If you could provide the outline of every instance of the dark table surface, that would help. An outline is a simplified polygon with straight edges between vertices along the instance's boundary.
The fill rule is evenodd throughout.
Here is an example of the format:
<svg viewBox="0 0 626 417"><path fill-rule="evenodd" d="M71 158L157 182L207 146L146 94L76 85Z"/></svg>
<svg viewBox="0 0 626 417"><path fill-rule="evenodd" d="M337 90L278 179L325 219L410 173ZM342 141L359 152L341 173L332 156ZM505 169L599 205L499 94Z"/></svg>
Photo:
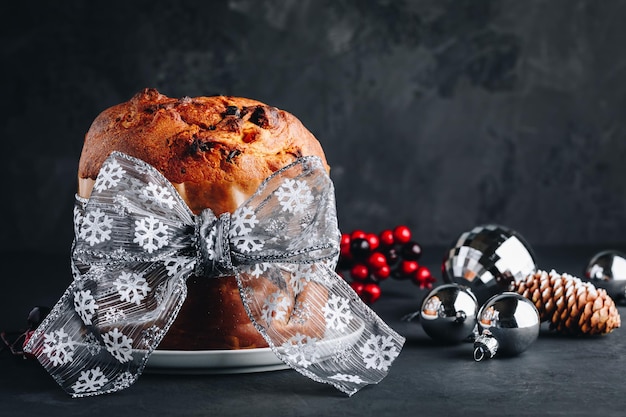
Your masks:
<svg viewBox="0 0 626 417"><path fill-rule="evenodd" d="M0 352L0 416L255 416L607 416L626 416L626 329L620 328L605 336L580 338L567 337L551 333L544 322L537 340L522 354L511 358L497 357L480 363L473 360L471 343L443 345L426 335L419 323L399 320L403 315L418 310L426 292L407 282L387 281L382 284L383 296L373 307L391 326L407 338L406 345L385 379L378 385L365 388L349 398L328 385L316 383L291 370L236 374L203 374L199 375L146 373L129 389L114 394L80 399L70 399L35 361L18 359L6 351ZM25 328L27 315L33 305L53 305L70 282L69 263L65 256L22 254L2 254L4 270L0 286L0 330L16 330ZM625 248L554 247L550 248L534 248L539 268L580 276L589 259L600 250ZM423 263L430 267L438 279L434 286L442 284L439 274L443 248L425 248ZM619 304L620 315L626 314L626 307Z"/></svg>

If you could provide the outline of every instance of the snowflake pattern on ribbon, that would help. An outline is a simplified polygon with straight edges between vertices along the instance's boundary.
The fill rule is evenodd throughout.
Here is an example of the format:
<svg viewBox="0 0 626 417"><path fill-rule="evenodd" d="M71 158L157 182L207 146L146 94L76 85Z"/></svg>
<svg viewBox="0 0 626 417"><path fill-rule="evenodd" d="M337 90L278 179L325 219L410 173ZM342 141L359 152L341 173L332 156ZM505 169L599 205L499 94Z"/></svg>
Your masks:
<svg viewBox="0 0 626 417"><path fill-rule="evenodd" d="M102 372L99 366L95 368L80 372L80 375L77 380L72 386L73 391L80 394L84 393L96 391L102 388L108 381L108 380Z"/></svg>
<svg viewBox="0 0 626 417"><path fill-rule="evenodd" d="M290 360L292 362L304 368L308 368L313 363L319 359L320 355L316 345L319 339L298 333L297 333L282 345L286 355Z"/></svg>
<svg viewBox="0 0 626 417"><path fill-rule="evenodd" d="M280 291L276 291L268 296L265 300L263 306L262 313L262 317L265 322L269 324L274 320L279 320L284 321L287 316L288 310L290 306L289 300L287 296Z"/></svg>
<svg viewBox="0 0 626 417"><path fill-rule="evenodd" d="M91 333L90 333L85 336L83 341L88 352L93 356L99 354L102 348L102 347L96 337Z"/></svg>
<svg viewBox="0 0 626 417"><path fill-rule="evenodd" d="M97 305L94 298L92 295L90 290L82 290L74 292L74 304L75 310L80 317L83 321L85 325L91 325L93 316L98 308L98 303Z"/></svg>
<svg viewBox="0 0 626 417"><path fill-rule="evenodd" d="M330 329L334 329L340 332L344 332L353 318L350 308L349 301L350 300L331 294L326 304L322 309L327 325Z"/></svg>
<svg viewBox="0 0 626 417"><path fill-rule="evenodd" d="M108 164L104 164L101 168L96 181L93 188L97 191L104 191L116 186L124 179L126 172L121 166L118 161L112 160Z"/></svg>
<svg viewBox="0 0 626 417"><path fill-rule="evenodd" d="M52 366L64 365L73 361L73 357L76 347L76 342L72 340L70 335L66 332L64 328L60 328L60 329L44 335L44 344L42 353L46 355Z"/></svg>
<svg viewBox="0 0 626 417"><path fill-rule="evenodd" d="M133 242L145 249L148 253L152 253L156 250L161 248L167 245L169 237L168 226L151 216L135 221L135 232Z"/></svg>
<svg viewBox="0 0 626 417"><path fill-rule="evenodd" d="M163 186L160 186L154 183L150 183L148 186L140 188L140 199L148 206L152 206L156 207L169 209L173 209L175 205L174 197L168 188Z"/></svg>
<svg viewBox="0 0 626 417"><path fill-rule="evenodd" d="M387 370L393 361L398 356L399 352L392 338L388 336L373 335L359 348L363 356L366 368L381 370Z"/></svg>
<svg viewBox="0 0 626 417"><path fill-rule="evenodd" d="M113 357L122 363L129 362L132 358L132 351L133 347L132 342L133 340L124 334L116 327L113 330L108 332L103 335L103 340L106 348Z"/></svg>
<svg viewBox="0 0 626 417"><path fill-rule="evenodd" d="M315 276L314 271L315 266L311 264L303 264L299 265L292 265L285 267L290 271L290 275L288 280L293 290L296 295L302 292L309 281Z"/></svg>
<svg viewBox="0 0 626 417"><path fill-rule="evenodd" d="M142 300L145 298L151 289L146 280L142 274L134 273L122 272L114 282L117 291L120 297L120 301L124 301L140 305Z"/></svg>
<svg viewBox="0 0 626 417"><path fill-rule="evenodd" d="M330 384L350 396L367 384L376 384L387 375L405 340L379 318L334 271L339 252L339 241L333 185L318 157L302 157L264 180L252 196L232 213L216 216L208 209L195 216L175 189L154 167L138 159L114 151L102 166L89 200L78 198L74 209L75 235L72 256L73 282L31 337L24 350L33 353L58 384L72 396L80 397L114 392L132 385L142 372L149 356L164 337L186 298L186 279L194 276L211 279L235 275L245 311L276 356L296 371L316 381Z"/></svg>
<svg viewBox="0 0 626 417"><path fill-rule="evenodd" d="M79 237L85 240L91 246L104 242L110 239L112 224L113 220L103 212L100 210L95 210L87 216L83 217L79 234Z"/></svg>
<svg viewBox="0 0 626 417"><path fill-rule="evenodd" d="M280 187L277 192L278 200L283 211L292 212L296 214L300 213L304 213L314 199L310 189L306 182L288 179Z"/></svg>

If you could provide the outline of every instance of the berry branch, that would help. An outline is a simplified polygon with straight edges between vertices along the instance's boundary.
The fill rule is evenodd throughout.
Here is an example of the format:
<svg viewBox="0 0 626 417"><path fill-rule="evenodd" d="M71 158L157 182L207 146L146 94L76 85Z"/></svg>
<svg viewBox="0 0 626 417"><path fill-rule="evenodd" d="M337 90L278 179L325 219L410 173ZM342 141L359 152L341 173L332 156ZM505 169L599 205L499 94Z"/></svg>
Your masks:
<svg viewBox="0 0 626 417"><path fill-rule="evenodd" d="M378 300L382 293L380 283L389 278L400 280L409 280L423 289L430 289L435 279L428 268L419 263L422 253L421 245L413 239L411 231L407 226L400 225L392 229L386 229L377 234L369 233L359 229L355 230L350 233L341 233L340 255L336 270L338 274L348 281L351 286L364 302L371 304Z"/></svg>

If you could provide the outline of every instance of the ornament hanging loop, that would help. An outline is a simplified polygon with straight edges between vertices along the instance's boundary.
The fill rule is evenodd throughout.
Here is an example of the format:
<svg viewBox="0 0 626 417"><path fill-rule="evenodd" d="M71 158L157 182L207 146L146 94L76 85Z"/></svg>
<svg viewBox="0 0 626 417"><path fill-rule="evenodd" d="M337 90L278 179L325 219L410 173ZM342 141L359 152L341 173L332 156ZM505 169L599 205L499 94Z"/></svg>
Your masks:
<svg viewBox="0 0 626 417"><path fill-rule="evenodd" d="M475 361L478 362L482 361L484 359L489 359L493 358L496 354L498 349L499 344L496 338L486 329L481 335L477 337L474 343L474 347L473 356Z"/></svg>

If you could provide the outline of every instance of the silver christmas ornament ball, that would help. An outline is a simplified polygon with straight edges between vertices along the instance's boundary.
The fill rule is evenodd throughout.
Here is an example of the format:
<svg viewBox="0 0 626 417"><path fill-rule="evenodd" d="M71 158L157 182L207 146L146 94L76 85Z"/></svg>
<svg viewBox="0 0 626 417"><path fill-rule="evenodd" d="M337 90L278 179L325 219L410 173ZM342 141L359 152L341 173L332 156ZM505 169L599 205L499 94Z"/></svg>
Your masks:
<svg viewBox="0 0 626 417"><path fill-rule="evenodd" d="M420 321L425 332L432 338L441 342L450 343L457 343L470 338L473 334L476 324L476 317L478 309L478 303L473 294L466 287L453 283L440 285L429 292L422 302L420 313Z"/></svg>
<svg viewBox="0 0 626 417"><path fill-rule="evenodd" d="M606 290L608 295L616 302L623 304L626 302L626 255L616 250L606 250L597 253L590 259L583 273L583 280L591 283L598 288L602 288Z"/></svg>
<svg viewBox="0 0 626 417"><path fill-rule="evenodd" d="M487 224L478 226L461 234L455 242L445 253L442 265L442 278L444 282L461 284L469 288L475 295L479 304L483 304L492 296L512 289L512 282L523 279L537 270L535 257L529 245L519 233L507 227L494 224Z"/></svg>
<svg viewBox="0 0 626 417"><path fill-rule="evenodd" d="M537 339L540 328L540 319L538 311L530 300L514 292L504 292L491 297L480 309L477 316L477 323L479 336L474 340L474 360L479 361L492 358L497 354L504 356L514 356L524 351Z"/></svg>

